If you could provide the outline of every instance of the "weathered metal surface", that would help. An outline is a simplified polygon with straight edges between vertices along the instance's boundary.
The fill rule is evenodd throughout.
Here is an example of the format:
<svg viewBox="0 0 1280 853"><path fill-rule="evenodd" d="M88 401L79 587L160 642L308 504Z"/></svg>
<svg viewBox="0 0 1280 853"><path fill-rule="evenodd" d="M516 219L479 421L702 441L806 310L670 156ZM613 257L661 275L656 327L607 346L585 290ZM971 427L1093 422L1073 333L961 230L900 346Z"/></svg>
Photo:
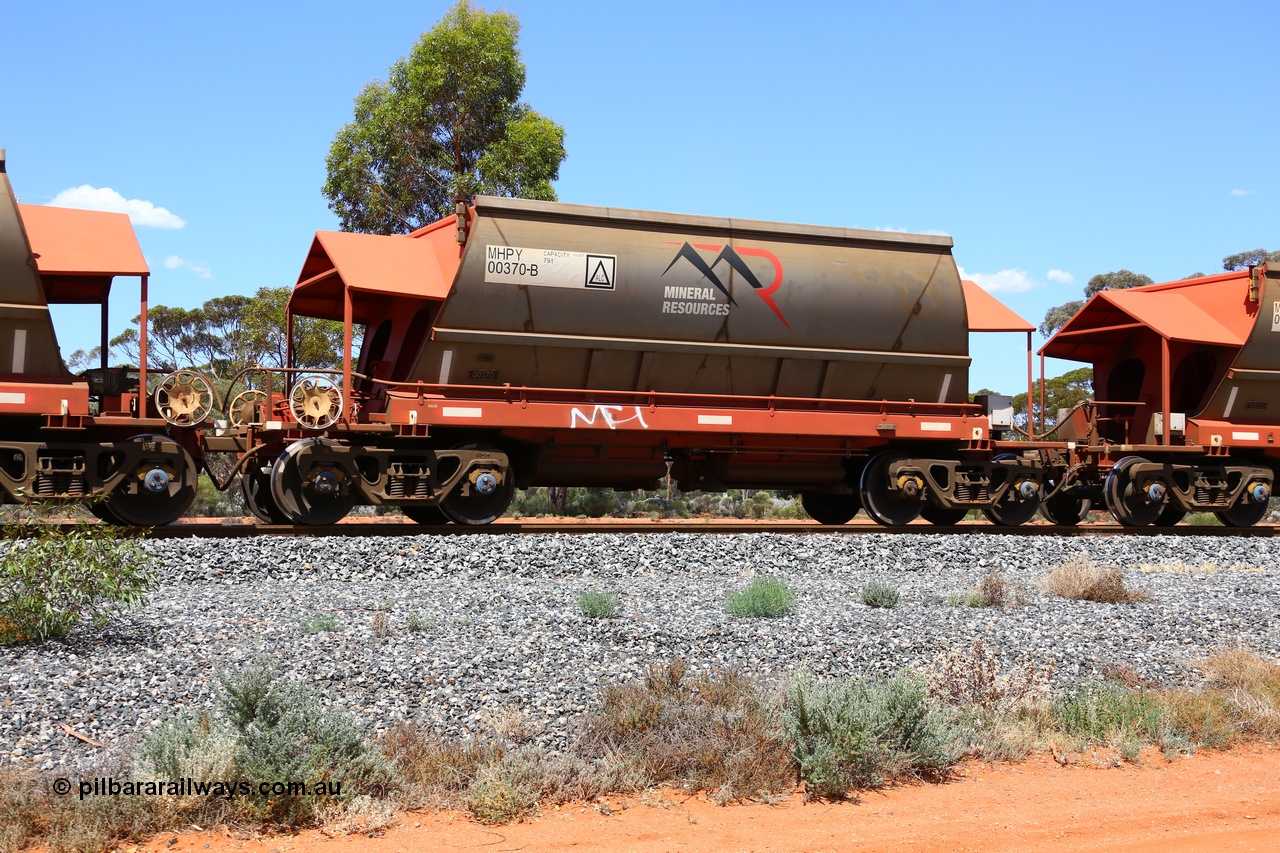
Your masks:
<svg viewBox="0 0 1280 853"><path fill-rule="evenodd" d="M785 396L836 399L915 399L932 402L964 402L969 360L964 298L949 238L664 214L479 197L459 276L408 378L444 383Z"/></svg>
<svg viewBox="0 0 1280 853"><path fill-rule="evenodd" d="M5 166L4 150L0 148L0 374L46 377L69 377L60 357L56 337L44 292ZM0 413L38 411L27 406L26 399L19 401L20 392L11 392L7 387L0 390Z"/></svg>

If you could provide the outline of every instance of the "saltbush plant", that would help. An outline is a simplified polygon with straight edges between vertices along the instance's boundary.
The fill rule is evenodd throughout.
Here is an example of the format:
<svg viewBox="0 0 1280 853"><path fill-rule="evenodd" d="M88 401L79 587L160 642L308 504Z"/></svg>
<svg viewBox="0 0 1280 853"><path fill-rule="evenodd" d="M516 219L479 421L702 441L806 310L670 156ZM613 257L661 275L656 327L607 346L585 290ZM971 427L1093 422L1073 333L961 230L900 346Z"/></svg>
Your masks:
<svg viewBox="0 0 1280 853"><path fill-rule="evenodd" d="M314 613L304 618L301 624L304 632L308 634L329 633L340 633L345 631L346 627L335 615L327 613Z"/></svg>
<svg viewBox="0 0 1280 853"><path fill-rule="evenodd" d="M794 680L788 688L783 718L808 796L842 798L859 789L879 787L891 781L906 778L943 778L960 755L948 708L930 697L923 677L902 670L887 681L879 682L845 678L821 683L802 677Z"/></svg>
<svg viewBox="0 0 1280 853"><path fill-rule="evenodd" d="M884 581L872 580L863 587L861 595L862 602L869 607L882 608L894 608L900 600L900 594L896 587Z"/></svg>
<svg viewBox="0 0 1280 853"><path fill-rule="evenodd" d="M619 607L619 599L616 594L604 591L587 591L580 595L578 601L579 610L582 616L589 619L605 619L615 616Z"/></svg>
<svg viewBox="0 0 1280 853"><path fill-rule="evenodd" d="M725 608L728 613L735 616L772 618L784 615L793 609L796 599L795 593L781 580L768 576L755 579L745 589L730 591L726 597Z"/></svg>
<svg viewBox="0 0 1280 853"><path fill-rule="evenodd" d="M223 692L216 711L197 720L176 720L151 732L143 742L139 755L159 778L217 781L236 778L269 782L303 782L308 790L262 793L256 789L233 801L251 819L295 826L315 824L320 806L333 806L373 792L385 793L391 782L390 768L380 754L368 744L349 715L324 705L303 685L283 677L271 666L255 665L222 679ZM314 795L318 785L325 785L325 796Z"/></svg>
<svg viewBox="0 0 1280 853"><path fill-rule="evenodd" d="M35 507L30 516L5 523L0 529L5 550L0 575L0 646L64 636L84 619L100 629L113 613L144 603L147 593L157 585L159 576L153 561L137 540L108 525L90 522L70 507L71 521L53 518L53 507Z"/></svg>

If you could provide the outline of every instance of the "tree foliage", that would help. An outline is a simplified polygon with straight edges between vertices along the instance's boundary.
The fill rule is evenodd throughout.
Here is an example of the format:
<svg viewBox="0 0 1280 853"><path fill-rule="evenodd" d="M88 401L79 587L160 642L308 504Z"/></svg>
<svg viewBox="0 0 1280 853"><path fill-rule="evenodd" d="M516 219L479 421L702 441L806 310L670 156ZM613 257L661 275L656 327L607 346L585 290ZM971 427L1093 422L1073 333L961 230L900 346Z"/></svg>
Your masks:
<svg viewBox="0 0 1280 853"><path fill-rule="evenodd" d="M1096 275L1088 281L1084 291L1085 300L1077 300L1050 308L1047 312L1039 328L1040 334L1046 338L1050 337L1068 321L1084 304L1090 298L1102 290L1110 290L1125 289L1153 284L1153 280L1148 276L1125 269Z"/></svg>
<svg viewBox="0 0 1280 853"><path fill-rule="evenodd" d="M548 200L557 198L552 186L564 157L564 129L520 101L526 78L517 45L520 24L514 15L502 11L491 13L460 0L436 26L421 36L408 58L394 63L386 81L369 82L356 99L353 120L339 131L331 145L323 193L346 230L379 234L406 233L453 212L454 200L484 193Z"/></svg>
<svg viewBox="0 0 1280 853"><path fill-rule="evenodd" d="M1136 273L1126 269L1122 269L1117 271L1100 274L1093 276L1086 285L1084 293L1086 299L1103 290L1113 290L1126 289L1153 284L1154 280L1147 275Z"/></svg>
<svg viewBox="0 0 1280 853"><path fill-rule="evenodd" d="M1056 423L1058 410L1070 408L1080 402L1093 398L1093 370L1087 366L1069 371L1061 376L1037 381L1033 387L1032 414L1037 424L1040 420L1040 404L1041 386L1043 383L1045 398L1045 424ZM1025 427L1027 423L1027 392L1015 396L1013 401L1015 422Z"/></svg>
<svg viewBox="0 0 1280 853"><path fill-rule="evenodd" d="M161 372L193 367L214 378L229 378L243 369L257 365L269 367L284 367L286 354L285 310L291 292L289 288L260 288L254 296L218 296L196 309L171 308L158 304L148 310L148 368ZM303 368L335 369L340 365L343 328L340 322L294 316L295 366ZM139 317L134 318L132 327L109 341L114 363L139 364ZM72 368L97 365L98 347L88 352L78 351L68 360Z"/></svg>
<svg viewBox="0 0 1280 853"><path fill-rule="evenodd" d="M1046 338L1050 337L1084 306L1084 300L1075 300L1049 309L1039 329L1040 334Z"/></svg>
<svg viewBox="0 0 1280 853"><path fill-rule="evenodd" d="M1232 271L1258 265L1262 263L1280 263L1280 250L1270 252L1260 248L1229 255L1223 258L1223 270Z"/></svg>

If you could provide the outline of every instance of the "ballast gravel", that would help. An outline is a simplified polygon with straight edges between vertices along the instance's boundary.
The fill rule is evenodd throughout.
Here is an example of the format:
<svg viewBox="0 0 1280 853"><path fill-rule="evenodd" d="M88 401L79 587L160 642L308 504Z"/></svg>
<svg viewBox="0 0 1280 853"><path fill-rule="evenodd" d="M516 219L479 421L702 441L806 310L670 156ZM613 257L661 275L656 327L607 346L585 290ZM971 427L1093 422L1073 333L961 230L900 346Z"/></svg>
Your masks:
<svg viewBox="0 0 1280 853"><path fill-rule="evenodd" d="M945 652L981 639L1006 669L1053 662L1053 687L1065 691L1118 665L1163 684L1197 684L1196 661L1218 648L1243 646L1275 659L1280 651L1280 540L1240 537L1020 537L995 535L585 534L153 540L143 544L160 566L162 581L145 605L115 617L101 630L82 624L68 638L0 649L0 765L72 771L100 760L104 751L71 736L67 728L114 749L129 749L147 729L176 714L191 714L213 706L221 675L267 662L352 714L372 735L405 718L451 738L487 730L495 717L521 711L546 746L561 748L573 734L575 717L599 705L604 687L641 678L650 666L682 657L693 673L736 668L769 684L801 670L817 678L887 675L904 666L929 667ZM1100 604L1050 597L1036 585L1049 569L1079 554L1124 569L1128 585L1150 595L1144 604ZM782 578L797 594L794 611L777 619L734 617L724 611L725 594L764 574ZM1003 574L1019 602L999 609L956 606L948 600L976 586L990 570ZM614 592L621 603L615 618L589 620L579 613L578 597L588 591ZM860 590L872 579L889 582L902 592L897 607L883 610L863 605ZM1163 571L1141 571L1143 564L1163 564Z"/></svg>

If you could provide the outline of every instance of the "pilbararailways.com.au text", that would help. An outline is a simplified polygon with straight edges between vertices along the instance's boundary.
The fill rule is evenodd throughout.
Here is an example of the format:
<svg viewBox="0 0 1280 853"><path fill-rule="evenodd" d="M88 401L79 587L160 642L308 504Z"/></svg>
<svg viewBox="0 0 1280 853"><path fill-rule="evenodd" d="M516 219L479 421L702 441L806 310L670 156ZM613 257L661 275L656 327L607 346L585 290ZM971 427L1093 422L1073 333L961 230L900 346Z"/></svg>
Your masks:
<svg viewBox="0 0 1280 853"><path fill-rule="evenodd" d="M263 796L321 797L342 795L342 781L317 781L257 782L239 779L220 781L196 780L189 778L173 780L139 780L100 777L79 780L76 786L79 798L112 796L167 797L215 797L230 800L240 797ZM54 781L54 792L61 795L71 794L72 780L60 778Z"/></svg>

